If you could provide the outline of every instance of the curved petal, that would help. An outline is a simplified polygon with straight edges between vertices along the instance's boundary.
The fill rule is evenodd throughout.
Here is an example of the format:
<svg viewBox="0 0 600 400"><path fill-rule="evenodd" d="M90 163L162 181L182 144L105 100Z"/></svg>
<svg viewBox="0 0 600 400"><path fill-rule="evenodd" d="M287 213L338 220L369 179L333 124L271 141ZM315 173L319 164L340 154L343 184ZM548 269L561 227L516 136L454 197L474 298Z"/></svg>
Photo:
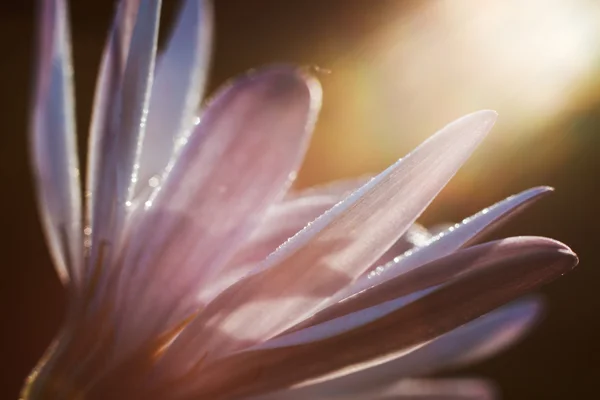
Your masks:
<svg viewBox="0 0 600 400"><path fill-rule="evenodd" d="M464 379L404 379L390 385L367 390L363 388L349 393L328 395L302 396L293 391L283 391L264 396L252 397L251 400L303 400L307 399L322 400L393 400L493 400L497 398L497 391L492 384L484 380Z"/></svg>
<svg viewBox="0 0 600 400"><path fill-rule="evenodd" d="M150 194L151 190L161 183L168 161L177 154L191 132L199 104L203 94L210 60L212 32L212 8L209 0L184 0L175 27L172 32L165 51L159 56L150 101L147 127L141 150L134 201L143 203Z"/></svg>
<svg viewBox="0 0 600 400"><path fill-rule="evenodd" d="M406 377L417 377L436 372L446 368L476 361L503 350L524 336L536 324L542 312L542 301L534 297L516 301L491 312L437 338L408 354L401 354L390 361L364 369L357 369L345 375L331 379L323 379L317 383L291 390L300 398L308 398L354 392L382 386Z"/></svg>
<svg viewBox="0 0 600 400"><path fill-rule="evenodd" d="M327 299L360 275L390 247L410 226L474 150L491 128L496 118L495 112L483 111L462 118L448 125L407 156L390 167L342 202L338 204L288 241L266 259L256 272L228 288L209 304L175 341L164 358L194 349L199 358L202 354L208 360L269 339L310 315ZM179 364L171 367L180 371L190 366Z"/></svg>
<svg viewBox="0 0 600 400"><path fill-rule="evenodd" d="M64 0L39 1L41 21L39 23L36 72L36 81L30 127L30 152L36 183L39 210L52 257L59 276L64 284L71 283L76 289L81 283L82 253L83 249L81 219L81 192L79 178L79 166L76 147L72 74L71 49L67 9Z"/></svg>
<svg viewBox="0 0 600 400"><path fill-rule="evenodd" d="M106 262L114 255L104 254L119 247L125 215L130 207L134 184L137 178L137 164L140 142L143 137L154 70L161 0L124 0L118 10L104 56L99 79L90 139L90 160L88 180L88 231L91 236L91 255L88 267L89 279L93 279L102 261ZM121 60L125 54L126 61Z"/></svg>
<svg viewBox="0 0 600 400"><path fill-rule="evenodd" d="M119 301L126 304L122 323L130 327L128 340L134 342L164 325L177 325L199 306L197 296L199 288L210 283L213 277L223 273L222 268L260 221L263 214L269 206L282 197L289 185L289 175L298 168L305 152L320 105L320 87L315 79L296 68L281 66L247 75L222 91L209 106L165 183L153 199L148 200L146 215L131 236L124 263L129 266L119 280Z"/></svg>
<svg viewBox="0 0 600 400"><path fill-rule="evenodd" d="M110 129L112 107L117 100L118 93L129 50L133 28L135 23L140 0L123 0L119 4L103 54L96 84L88 143L88 160L86 182L86 224L91 227L96 203L102 203L111 197L110 195L97 192L97 188L103 176L108 174L104 170L115 165L110 157L116 138L114 134Z"/></svg>
<svg viewBox="0 0 600 400"><path fill-rule="evenodd" d="M450 254L460 248L468 245L503 222L512 217L554 189L548 187L536 187L510 197L487 208L453 226L432 238L428 244L410 250L386 265L381 265L359 279L352 285L339 292L326 305L334 304L339 301L392 278L417 268L429 262Z"/></svg>
<svg viewBox="0 0 600 400"><path fill-rule="evenodd" d="M347 372L364 362L372 364L379 359L387 359L401 350L421 347L431 340L491 311L499 306L564 274L577 264L577 257L565 246L557 242L555 248L544 248L527 255L510 256L490 263L487 267L465 274L421 298L390 312L372 322L357 327L334 337L294 346L253 351L244 351L217 361L201 365L187 376L187 389L172 387L168 389L217 399L254 395L295 385L334 373ZM183 362L183 356L178 361Z"/></svg>
<svg viewBox="0 0 600 400"><path fill-rule="evenodd" d="M388 301L432 288L458 278L463 274L487 267L490 263L497 262L506 258L519 256L524 257L530 254L534 254L545 249L551 250L556 248L558 244L555 240L539 237L515 237L487 243L462 250L390 279L330 306L312 316L293 328L294 331L328 321Z"/></svg>

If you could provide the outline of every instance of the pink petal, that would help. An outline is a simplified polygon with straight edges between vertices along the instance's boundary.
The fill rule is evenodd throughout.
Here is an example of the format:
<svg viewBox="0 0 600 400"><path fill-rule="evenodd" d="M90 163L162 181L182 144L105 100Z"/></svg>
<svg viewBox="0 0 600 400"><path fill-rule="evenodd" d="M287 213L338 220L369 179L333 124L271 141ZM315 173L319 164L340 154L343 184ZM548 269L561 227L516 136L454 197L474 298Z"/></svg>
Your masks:
<svg viewBox="0 0 600 400"><path fill-rule="evenodd" d="M401 378L423 376L451 366L459 365L476 361L503 350L525 335L536 323L541 313L542 305L538 298L530 298L525 300L518 301L491 312L439 337L419 348L407 354L399 354L399 357L375 366L361 370L356 367L351 373L332 379L319 379L321 382L293 390L294 394L306 398L358 391L391 383Z"/></svg>
<svg viewBox="0 0 600 400"><path fill-rule="evenodd" d="M485 381L476 379L409 379L400 382L387 388L374 391L372 395L379 395L381 400L386 399L395 398L399 400L403 399L424 400L493 400L497 398L496 390L493 385ZM369 397L370 393L361 394L361 395L376 399L378 397ZM358 396L353 398L358 400ZM349 400L354 397L348 397Z"/></svg>
<svg viewBox="0 0 600 400"><path fill-rule="evenodd" d="M270 207L266 214L265 218L223 270L222 274L211 281L211 285L202 288L199 298L206 304L217 295L252 271L269 255L290 238L319 216L343 199L336 194L318 195L319 190L315 188L314 190L305 190L306 196L295 195L287 196L285 200ZM429 236L424 228L417 224L413 224L408 230L377 262L385 261L390 257L419 245Z"/></svg>
<svg viewBox="0 0 600 400"><path fill-rule="evenodd" d="M330 195L310 196L293 198L274 205L268 209L264 218L260 225L252 234L234 256L223 269L223 273L212 280L210 285L203 287L199 296L206 304L218 294L256 268L256 266L288 239L341 200L336 196Z"/></svg>
<svg viewBox="0 0 600 400"><path fill-rule="evenodd" d="M431 262L418 268L397 276L345 299L326 308L305 320L293 328L294 331L328 321L337 318L340 322L332 325L339 325L348 330L348 323L342 321L339 317L404 296L443 284L464 274L486 267L491 263L497 262L508 257L525 257L545 249L551 250L561 245L554 240L540 237L516 237L491 242L461 250L446 257Z"/></svg>
<svg viewBox="0 0 600 400"><path fill-rule="evenodd" d="M161 54L157 64L157 71L152 88L147 127L141 151L136 190L136 201L145 201L152 188L157 186L164 177L165 169L171 157L175 157L182 145L187 139L194 125L195 116L203 93L210 60L212 31L212 6L207 0L184 0L175 27L172 32L165 51Z"/></svg>
<svg viewBox="0 0 600 400"><path fill-rule="evenodd" d="M386 399L436 400L492 400L497 398L496 390L493 385L483 380L469 379L407 379L385 388L380 388L376 390L349 395L340 398L340 400L378 399L382 400Z"/></svg>
<svg viewBox="0 0 600 400"><path fill-rule="evenodd" d="M143 337L166 325L179 324L199 307L197 295L202 285L208 285L235 252L241 242L254 230L267 208L281 197L289 186L289 175L299 167L308 143L313 124L320 106L320 87L315 79L293 67L277 67L249 74L221 92L209 106L169 177L155 198L149 200L143 222L132 235L125 262L128 267L120 281L120 300L127 304L122 323L129 327L127 340L138 342Z"/></svg>
<svg viewBox="0 0 600 400"><path fill-rule="evenodd" d="M446 400L492 400L497 398L496 390L493 385L485 381L476 379L404 379L390 385L366 390L364 389L342 394L337 393L331 396L321 395L302 396L294 391L283 391L263 396L253 397L252 400L303 400L307 399L322 400L332 399L341 400Z"/></svg>
<svg viewBox="0 0 600 400"><path fill-rule="evenodd" d="M395 354L403 349L408 350L417 347L474 319L489 312L499 306L564 274L575 266L578 258L565 246L557 242L554 248L544 247L530 254L509 255L488 265L443 285L435 291L376 320L334 337L295 346L255 351L244 351L211 363L203 364L191 374L185 394L201 395L216 399L249 396L295 385L342 370L350 370L361 363L373 363ZM190 356L188 347L186 356L180 355L177 361L182 362Z"/></svg>
<svg viewBox="0 0 600 400"><path fill-rule="evenodd" d="M39 25L36 72L36 83L34 95L34 107L30 116L30 152L36 181L38 206L52 257L59 276L64 284L71 283L75 289L81 285L82 263L81 192L79 180L79 166L76 147L70 38L67 8L63 0L50 0L40 3L41 8Z"/></svg>
<svg viewBox="0 0 600 400"><path fill-rule="evenodd" d="M389 264L375 268L372 272L362 277L354 284L341 291L329 301L327 305L334 304L344 298L349 297L364 290L432 261L450 254L460 248L466 246L518 213L553 190L548 187L536 187L520 193L495 204L466 219L431 239L430 244L412 249Z"/></svg>
<svg viewBox="0 0 600 400"><path fill-rule="evenodd" d="M404 233L458 169L489 131L496 117L495 112L483 111L462 118L447 126L406 157L395 164L309 225L267 258L258 271L230 287L209 304L173 344L165 357L192 350L197 357L204 356L207 361L244 347L267 340L309 316L329 297L351 282L375 261ZM179 364L171 368L186 369L189 365Z"/></svg>
<svg viewBox="0 0 600 400"><path fill-rule="evenodd" d="M290 190L286 195L286 199L291 200L304 197L325 196L334 196L342 198L346 197L367 183L374 177L369 175L368 176L364 176L339 180L299 190Z"/></svg>
<svg viewBox="0 0 600 400"><path fill-rule="evenodd" d="M397 256L411 250L414 251L418 248L426 246L430 243L432 236L427 229L415 222L407 231L404 236L391 247L371 266L370 270L374 270L378 267L392 262ZM368 272L364 273L368 275Z"/></svg>

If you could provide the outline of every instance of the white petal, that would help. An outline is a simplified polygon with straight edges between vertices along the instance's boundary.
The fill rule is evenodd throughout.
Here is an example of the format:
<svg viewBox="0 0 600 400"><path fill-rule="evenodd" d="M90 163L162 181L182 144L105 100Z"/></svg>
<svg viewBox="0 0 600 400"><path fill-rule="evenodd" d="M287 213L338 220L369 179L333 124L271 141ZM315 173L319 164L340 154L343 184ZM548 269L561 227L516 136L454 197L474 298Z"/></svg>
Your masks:
<svg viewBox="0 0 600 400"><path fill-rule="evenodd" d="M38 58L34 99L34 107L31 113L30 140L30 151L37 188L38 204L46 236L59 277L66 285L70 280L75 288L81 284L82 272L82 253L83 249L81 219L81 192L79 178L79 166L76 147L72 74L71 49L67 10L64 0L49 0L41 3L41 17L38 41Z"/></svg>
<svg viewBox="0 0 600 400"><path fill-rule="evenodd" d="M141 151L135 198L135 202L144 202L152 190L162 182L169 160L177 154L193 128L199 103L203 94L210 60L212 31L212 6L208 0L184 0L174 29L169 40L166 50L159 56L150 102L147 127Z"/></svg>

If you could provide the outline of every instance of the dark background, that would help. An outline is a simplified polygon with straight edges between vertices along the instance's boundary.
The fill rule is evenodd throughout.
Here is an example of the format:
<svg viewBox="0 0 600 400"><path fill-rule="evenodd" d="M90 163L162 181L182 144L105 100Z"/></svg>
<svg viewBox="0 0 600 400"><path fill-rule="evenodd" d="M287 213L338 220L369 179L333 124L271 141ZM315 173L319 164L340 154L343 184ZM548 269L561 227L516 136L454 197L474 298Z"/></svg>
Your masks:
<svg viewBox="0 0 600 400"><path fill-rule="evenodd" d="M542 289L548 301L547 318L532 335L506 353L456 374L485 376L497 381L506 399L592 398L600 376L600 265L600 236L596 230L600 219L598 208L600 131L600 104L597 93L600 62L596 72L577 84L587 91L565 107L559 118L523 140L511 139L499 147L486 144L422 219L426 223L460 219L509 194L537 184L553 185L557 192L502 229L498 236L533 234L554 237L570 245L579 255L582 263L573 273ZM414 15L418 2L349 0L216 0L216 39L210 91L228 78L253 67L282 60L332 70L321 75L325 96L322 120L298 183L302 186L359 172L376 171L404 153L432 132L429 118L422 126L409 125L417 132L413 136L400 124L380 128L382 111L376 100L367 99L360 113L344 111L349 99L365 97L353 80L355 70L347 65L376 69L377 59L371 59L371 49L378 32ZM2 334L0 360L1 398L15 399L24 378L37 361L60 324L65 296L49 259L36 214L26 151L26 123L29 98L34 24L32 1L3 1L0 6L0 82L0 128L0 222L1 314ZM81 149L85 139L97 67L112 12L112 1L71 1L78 125ZM446 115L438 96L434 96L427 112L447 122L460 115ZM358 167L348 160L360 151L369 152ZM356 138L372 144L364 150L349 146ZM175 2L166 0L165 21L173 15ZM413 77L417 84L431 80L426 73ZM407 97L399 93L399 107L406 105ZM435 34L444 33L444 26L435 26ZM594 7L594 3L582 1L582 7ZM496 93L486 94L493 104ZM439 46L445 46L441 36ZM521 84L507 81L507 85Z"/></svg>

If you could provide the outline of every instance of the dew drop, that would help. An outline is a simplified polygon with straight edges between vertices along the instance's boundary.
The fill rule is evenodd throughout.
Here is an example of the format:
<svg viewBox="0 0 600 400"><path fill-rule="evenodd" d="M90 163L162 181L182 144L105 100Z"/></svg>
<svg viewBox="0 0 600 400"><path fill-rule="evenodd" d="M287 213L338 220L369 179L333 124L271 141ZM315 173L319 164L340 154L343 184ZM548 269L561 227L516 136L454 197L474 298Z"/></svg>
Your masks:
<svg viewBox="0 0 600 400"><path fill-rule="evenodd" d="M155 188L159 186L160 182L160 177L157 175L155 175L149 179L148 182L149 186L153 188Z"/></svg>

